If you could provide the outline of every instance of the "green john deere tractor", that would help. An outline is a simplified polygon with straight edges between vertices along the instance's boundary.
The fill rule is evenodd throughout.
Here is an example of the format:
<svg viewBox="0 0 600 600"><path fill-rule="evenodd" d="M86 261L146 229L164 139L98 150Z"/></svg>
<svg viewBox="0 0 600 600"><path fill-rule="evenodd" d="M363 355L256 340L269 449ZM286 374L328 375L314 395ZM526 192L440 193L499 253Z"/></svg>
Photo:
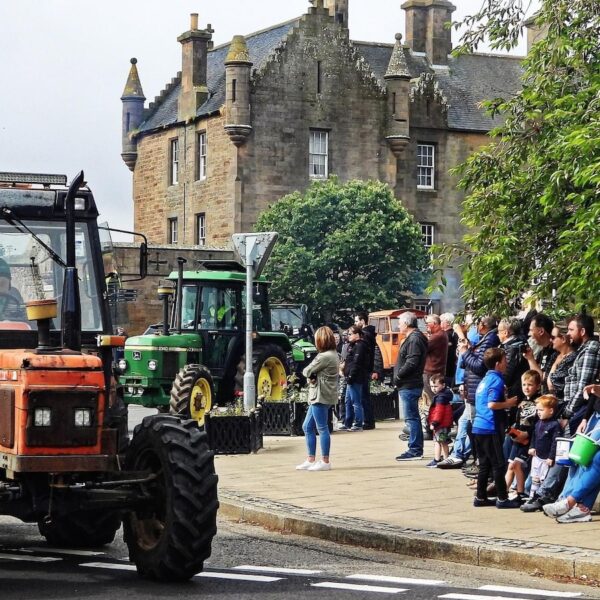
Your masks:
<svg viewBox="0 0 600 600"><path fill-rule="evenodd" d="M317 350L314 344L314 332L308 317L308 307L304 304L279 303L270 305L272 330L284 332L289 338L292 345L293 357L296 369L296 377L303 386L305 381L302 371L313 359L317 355Z"/></svg>
<svg viewBox="0 0 600 600"><path fill-rule="evenodd" d="M168 278L176 285L159 288L159 295L163 301L163 324L152 328L144 335L129 338L125 346L124 357L118 364L126 404L138 404L194 419L202 426L207 412L216 405L227 405L243 394L243 380L245 369L245 351L246 277L245 270L239 263L231 261L203 261L195 271L184 271L185 259L179 259L179 273L172 273ZM253 364L258 400L284 400L288 376L293 368L292 347L285 333L272 330L268 299L268 283L261 277L254 283L253 298Z"/></svg>

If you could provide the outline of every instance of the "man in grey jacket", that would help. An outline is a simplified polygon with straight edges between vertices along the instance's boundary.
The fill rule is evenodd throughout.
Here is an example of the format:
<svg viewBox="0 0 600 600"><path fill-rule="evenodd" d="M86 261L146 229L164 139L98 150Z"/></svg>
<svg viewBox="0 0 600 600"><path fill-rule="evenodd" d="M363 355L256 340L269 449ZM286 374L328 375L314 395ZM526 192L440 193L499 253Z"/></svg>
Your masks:
<svg viewBox="0 0 600 600"><path fill-rule="evenodd" d="M399 350L398 357L394 369L393 382L398 391L404 419L409 431L408 450L396 457L397 461L419 460L423 458L423 434L419 412L419 400L423 391L423 375L427 351L427 338L418 330L417 319L415 313L407 312L399 315L399 333L407 335Z"/></svg>

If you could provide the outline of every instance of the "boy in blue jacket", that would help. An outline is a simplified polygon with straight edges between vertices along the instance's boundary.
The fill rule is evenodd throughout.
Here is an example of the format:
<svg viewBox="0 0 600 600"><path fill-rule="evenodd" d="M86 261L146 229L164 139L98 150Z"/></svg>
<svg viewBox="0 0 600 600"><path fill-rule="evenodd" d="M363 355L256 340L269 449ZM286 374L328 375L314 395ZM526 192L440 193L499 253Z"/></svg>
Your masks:
<svg viewBox="0 0 600 600"><path fill-rule="evenodd" d="M477 387L475 398L475 416L472 429L475 447L479 461L479 470L477 482L477 493L473 503L475 507L488 506L494 505L498 508L519 508L520 502L509 500L505 478L506 466L503 450L503 437L506 426L505 409L515 406L517 402L517 397L505 401L505 386L503 376L507 365L505 351L499 348L491 348L485 351L483 359L487 372ZM488 499L487 493L488 479L491 471L496 486L497 498L495 502Z"/></svg>

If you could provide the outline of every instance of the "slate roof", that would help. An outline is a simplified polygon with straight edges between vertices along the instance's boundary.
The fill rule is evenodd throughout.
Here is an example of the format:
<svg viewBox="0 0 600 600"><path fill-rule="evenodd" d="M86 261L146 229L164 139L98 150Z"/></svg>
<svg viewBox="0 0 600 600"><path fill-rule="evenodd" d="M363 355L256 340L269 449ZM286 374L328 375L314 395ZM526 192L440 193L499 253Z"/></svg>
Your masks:
<svg viewBox="0 0 600 600"><path fill-rule="evenodd" d="M502 122L502 117L491 118L478 107L481 101L498 97L506 98L520 90L522 73L521 58L512 56L484 54L463 55L456 58L450 57L448 69L432 69L425 56L415 55L405 48L405 56L411 77L416 78L425 72L435 73L439 88L448 101L448 125L450 129L481 131L488 131ZM358 51L362 54L371 67L373 73L382 84L394 45L363 42L352 42Z"/></svg>
<svg viewBox="0 0 600 600"><path fill-rule="evenodd" d="M479 107L480 101L500 96L505 97L520 91L522 70L521 59L517 57L486 54L465 55L449 59L448 69L432 69L425 56L415 55L405 48L406 61L411 77L416 78L426 72L435 72L438 84L449 105L448 114L448 125L450 129L486 132L501 123L501 117L490 118ZM218 110L225 102L225 75L224 62L229 49L229 43L216 48L209 53L207 81L210 97L198 110L197 116L208 115ZM278 45L285 39L299 19L295 19L245 37L254 69L259 69ZM181 82L177 80L141 125L138 131L145 132L175 124L177 120L177 102ZM384 78L394 45L355 41L354 45L369 65L376 78L384 85Z"/></svg>

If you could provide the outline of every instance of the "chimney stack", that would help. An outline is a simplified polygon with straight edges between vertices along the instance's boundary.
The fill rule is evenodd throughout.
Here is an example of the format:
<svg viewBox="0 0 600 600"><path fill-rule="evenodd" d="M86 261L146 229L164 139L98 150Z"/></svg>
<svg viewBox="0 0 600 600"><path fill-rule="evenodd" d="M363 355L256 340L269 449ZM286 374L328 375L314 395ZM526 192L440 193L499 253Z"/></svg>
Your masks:
<svg viewBox="0 0 600 600"><path fill-rule="evenodd" d="M341 25L348 30L348 8L349 0L324 0L324 7L328 9L330 13L335 19L335 21Z"/></svg>
<svg viewBox="0 0 600 600"><path fill-rule="evenodd" d="M208 51L211 44L213 30L209 26L204 30L198 30L198 13L192 13L190 20L190 30L178 37L178 41L182 44L182 63L181 90L178 111L178 120L185 121L195 118L198 108L208 99L207 76Z"/></svg>
<svg viewBox="0 0 600 600"><path fill-rule="evenodd" d="M421 52L426 53L427 57L432 65L448 65L448 56L452 51L451 30L445 27L445 23L451 21L451 16L456 7L448 0L408 0L401 6L406 14L406 42L413 52Z"/></svg>

